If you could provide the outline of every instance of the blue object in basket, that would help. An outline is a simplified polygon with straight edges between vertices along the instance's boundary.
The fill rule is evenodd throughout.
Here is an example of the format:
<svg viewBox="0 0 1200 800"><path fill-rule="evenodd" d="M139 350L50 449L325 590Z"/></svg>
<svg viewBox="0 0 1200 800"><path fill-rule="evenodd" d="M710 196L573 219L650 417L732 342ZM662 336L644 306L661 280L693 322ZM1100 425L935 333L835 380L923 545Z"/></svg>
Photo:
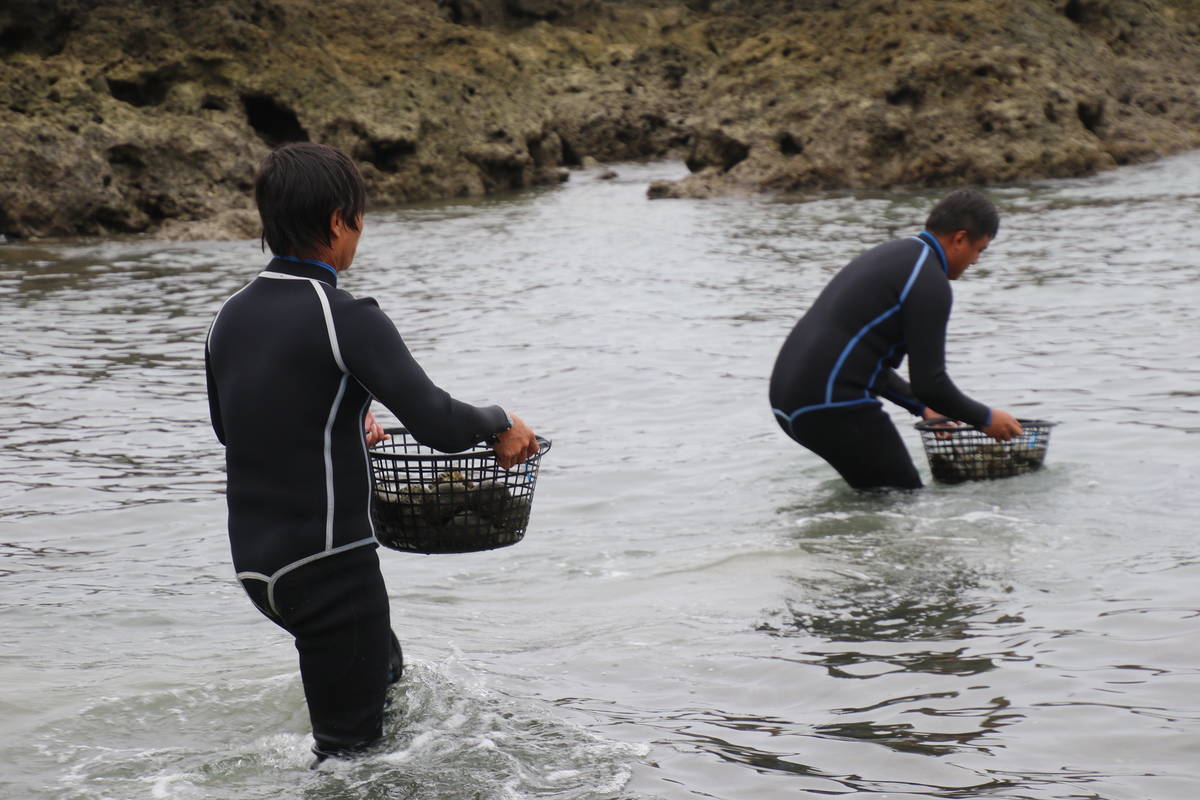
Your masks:
<svg viewBox="0 0 1200 800"><path fill-rule="evenodd" d="M1022 434L1006 442L995 441L977 427L959 425L946 418L936 418L916 423L915 427L920 433L933 478L939 482L950 483L1015 476L1039 469L1043 464L1049 444L1050 430L1056 423L1043 420L1018 420L1023 430Z"/></svg>

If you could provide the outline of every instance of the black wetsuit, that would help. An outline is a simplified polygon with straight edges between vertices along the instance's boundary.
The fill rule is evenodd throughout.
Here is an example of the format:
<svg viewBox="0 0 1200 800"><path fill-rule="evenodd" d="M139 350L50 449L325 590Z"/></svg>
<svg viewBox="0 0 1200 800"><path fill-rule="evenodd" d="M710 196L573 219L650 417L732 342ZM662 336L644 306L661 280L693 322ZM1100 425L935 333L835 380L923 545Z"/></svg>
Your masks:
<svg viewBox="0 0 1200 800"><path fill-rule="evenodd" d="M257 278L227 300L212 323L206 346L206 366L212 426L226 448L228 524L234 566L245 591L263 613L294 635L318 754L338 754L358 749L379 737L394 640L369 510L372 488L363 428L368 407L374 397L393 412L418 441L446 452L461 451L508 427L507 415L500 407L478 407L459 402L432 383L408 351L397 330L372 298L358 299L336 288L337 272L323 263L277 256Z"/></svg>
<svg viewBox="0 0 1200 800"><path fill-rule="evenodd" d="M952 301L945 255L938 240L927 231L919 236L885 243L855 258L832 279L788 336L776 360L770 384L770 401L779 424L791 437L826 460L855 488L918 488L922 483L900 436L876 398L882 396L920 416L927 406L946 416L982 427L990 423L991 410L960 392L946 374L944 353L946 332ZM911 385L894 372L907 353Z"/></svg>

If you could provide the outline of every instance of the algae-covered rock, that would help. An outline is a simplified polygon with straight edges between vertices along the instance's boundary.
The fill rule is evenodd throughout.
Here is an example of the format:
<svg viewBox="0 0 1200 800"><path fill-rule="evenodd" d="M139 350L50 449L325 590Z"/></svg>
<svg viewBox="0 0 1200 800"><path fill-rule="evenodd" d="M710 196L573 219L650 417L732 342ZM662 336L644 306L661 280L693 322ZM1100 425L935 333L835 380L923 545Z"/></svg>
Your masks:
<svg viewBox="0 0 1200 800"><path fill-rule="evenodd" d="M293 140L321 141L348 151L362 168L373 207L558 183L579 164L668 157L686 160L691 176L651 187L651 197L706 197L733 192L791 192L811 189L1002 182L1028 178L1076 176L1200 145L1200 6L1193 0L957 0L414 0L398 4L350 0L212 0L173 4L138 0L10 0L0 5L0 235L10 238L146 232L174 238L249 238L258 232L250 190L256 165L271 147Z"/></svg>
<svg viewBox="0 0 1200 800"><path fill-rule="evenodd" d="M693 174L672 185L653 186L651 197L701 197L733 191L795 191L818 188L1006 182L1025 178L1075 176L1200 145L1200 5L1148 0L1072 0L1066 3L1024 3L1013 0L965 0L955 3L881 1L815 4L805 13L766 12L772 20L753 35L732 39L719 67L710 72L689 124L694 133L687 163Z"/></svg>

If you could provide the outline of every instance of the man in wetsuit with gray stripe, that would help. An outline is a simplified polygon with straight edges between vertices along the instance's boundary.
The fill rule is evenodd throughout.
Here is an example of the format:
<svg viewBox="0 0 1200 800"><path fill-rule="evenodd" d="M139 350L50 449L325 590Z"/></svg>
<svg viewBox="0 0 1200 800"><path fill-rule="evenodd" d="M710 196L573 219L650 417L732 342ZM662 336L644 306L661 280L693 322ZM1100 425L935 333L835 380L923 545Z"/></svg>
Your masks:
<svg viewBox="0 0 1200 800"><path fill-rule="evenodd" d="M255 191L266 244L275 256L256 278L224 302L209 330L205 354L212 425L226 452L228 525L233 561L239 581L260 612L294 635L318 759L355 753L380 738L387 685L398 679L402 664L399 645L391 631L388 599L380 569L370 515L371 481L367 447L385 436L369 409L373 399L388 407L419 442L448 453L491 439L501 466L513 466L539 450L533 430L498 406L479 407L456 400L432 382L410 354L395 326L372 298L358 299L337 287L340 274L351 266L362 226L366 187L354 163L337 149L296 142L268 154L256 178Z"/></svg>
<svg viewBox="0 0 1200 800"><path fill-rule="evenodd" d="M950 284L977 260L998 232L999 216L991 201L975 190L963 189L950 193L934 207L920 235L879 245L854 259L831 280L786 339L773 368L769 397L776 419L788 436L829 462L853 488L920 488L922 482L900 436L878 400L881 396L924 418L943 416L975 426L1001 442L1020 434L1020 425L1010 413L981 404L959 391L945 371L945 338L952 301ZM907 354L909 382L895 372Z"/></svg>

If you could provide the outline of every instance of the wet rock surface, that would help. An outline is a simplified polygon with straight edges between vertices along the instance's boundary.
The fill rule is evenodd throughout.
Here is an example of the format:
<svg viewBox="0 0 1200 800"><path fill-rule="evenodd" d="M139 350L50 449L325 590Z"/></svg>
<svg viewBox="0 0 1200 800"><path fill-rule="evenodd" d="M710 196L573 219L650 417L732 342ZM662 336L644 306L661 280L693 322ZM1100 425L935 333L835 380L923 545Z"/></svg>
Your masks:
<svg viewBox="0 0 1200 800"><path fill-rule="evenodd" d="M733 188L791 190L815 187L874 187L910 184L996 183L1031 177L1074 176L1150 158L1200 144L1200 109L1196 69L1200 45L1197 4L1078 0L1057 4L970 2L935 4L884 1L826 5L775 19L770 29L736 40L713 73L688 127L695 132L687 162L694 175L670 187L656 187L658 195L705 196Z"/></svg>
<svg viewBox="0 0 1200 800"><path fill-rule="evenodd" d="M650 196L667 197L816 188L983 183L1083 174L1200 145L1200 5L1191 0L1065 0L1043 3L967 0L950 4L921 0L419 0L391 5L352 0L199 0L169 4L104 0L9 0L0 9L0 233L10 238L147 232L181 238L253 237L258 231L250 193L256 163L271 147L288 140L322 141L349 151L363 168L373 206L489 193L558 182L582 163L661 157L686 159L691 177L650 187Z"/></svg>

